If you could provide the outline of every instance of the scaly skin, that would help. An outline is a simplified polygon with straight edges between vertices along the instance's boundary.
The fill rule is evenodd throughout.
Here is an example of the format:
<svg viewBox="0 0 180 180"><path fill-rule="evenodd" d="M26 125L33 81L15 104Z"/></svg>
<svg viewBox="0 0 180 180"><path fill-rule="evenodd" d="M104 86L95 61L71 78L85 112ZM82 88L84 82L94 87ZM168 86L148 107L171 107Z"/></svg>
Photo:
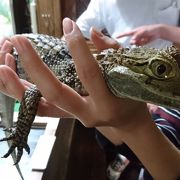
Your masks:
<svg viewBox="0 0 180 180"><path fill-rule="evenodd" d="M138 47L130 49L127 48L116 50L109 49L95 56L98 62L103 74L109 88L115 96L132 98L133 99L152 103L175 108L180 108L180 72L178 63L180 55L180 51L174 47L158 50L159 49ZM37 51L39 55L47 66L54 72L58 79L72 88L82 95L87 95L87 93L77 76L74 63L70 55L65 42L59 39L45 35L25 34L25 36L29 39L33 46ZM9 150L3 157L8 157L14 150L17 146L18 151L16 165L20 160L22 155L23 147L29 153L30 150L27 144L27 138L37 110L39 100L42 94L34 87L26 91L22 102L21 102L17 126L10 136L1 140L1 141L8 140L12 140L12 145ZM16 52L13 53L17 60L17 72L21 78L29 79L22 68ZM32 101L34 102L33 106L29 106Z"/></svg>
<svg viewBox="0 0 180 180"><path fill-rule="evenodd" d="M17 158L15 164L16 165L20 160L23 153L23 147L29 155L30 151L30 149L27 143L28 136L31 128L31 126L35 118L37 112L38 106L39 101L41 97L41 95L38 89L34 86L29 89L29 90L25 92L24 96L21 102L21 105L19 111L17 124L15 130L12 130L11 134L7 137L0 140L0 141L11 140L12 140L12 143L9 150L8 151L3 157L4 158L8 157L14 150L17 146ZM11 131L11 129L8 129L8 131Z"/></svg>

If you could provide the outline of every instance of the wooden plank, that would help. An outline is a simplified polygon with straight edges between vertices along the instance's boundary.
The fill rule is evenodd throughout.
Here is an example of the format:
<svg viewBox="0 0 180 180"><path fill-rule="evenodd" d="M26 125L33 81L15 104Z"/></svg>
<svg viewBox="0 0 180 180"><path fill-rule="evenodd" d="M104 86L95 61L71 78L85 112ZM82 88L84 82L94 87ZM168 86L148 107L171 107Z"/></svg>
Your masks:
<svg viewBox="0 0 180 180"><path fill-rule="evenodd" d="M73 134L74 129L75 121L74 119L61 119L58 126L56 133L56 138L53 149L52 150L47 167L44 172L42 179L43 180L55 179L56 180L65 180L66 178L67 169L70 150Z"/></svg>
<svg viewBox="0 0 180 180"><path fill-rule="evenodd" d="M61 13L61 1L59 0L55 0L51 1L47 0L37 0L37 21L38 33L41 33L50 35L60 37L62 36L62 27L61 20L62 22Z"/></svg>
<svg viewBox="0 0 180 180"><path fill-rule="evenodd" d="M66 119L61 119L56 136L56 140L46 169L43 175L42 180L56 179L57 180L78 180L82 179L91 180L106 180L106 177L104 153L97 143L95 139L94 133L94 129L90 129L86 128L82 125L76 120Z"/></svg>
<svg viewBox="0 0 180 180"><path fill-rule="evenodd" d="M100 147L97 142L95 138L95 133L94 128L88 128L84 127L81 123L77 122L75 127L71 146L70 155L68 162L68 170L66 176L66 180L107 180L106 173L105 159L104 152Z"/></svg>
<svg viewBox="0 0 180 180"><path fill-rule="evenodd" d="M62 13L61 0L55 0L54 3L53 9L54 13L54 35L57 37L61 37L63 35L62 24L62 15L61 15Z"/></svg>

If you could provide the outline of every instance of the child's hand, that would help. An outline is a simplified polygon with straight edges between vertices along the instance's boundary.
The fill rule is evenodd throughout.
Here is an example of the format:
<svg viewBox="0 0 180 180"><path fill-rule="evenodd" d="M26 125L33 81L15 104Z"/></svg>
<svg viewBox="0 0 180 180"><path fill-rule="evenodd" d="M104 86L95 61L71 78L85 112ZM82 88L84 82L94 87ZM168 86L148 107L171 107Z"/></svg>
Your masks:
<svg viewBox="0 0 180 180"><path fill-rule="evenodd" d="M121 38L127 36L132 36L130 42L130 44L134 44L139 46L147 44L159 38L160 38L160 33L161 33L160 29L161 25L159 24L155 24L157 25L148 25L139 27L130 31L126 32L123 33L118 36L117 37L117 38Z"/></svg>

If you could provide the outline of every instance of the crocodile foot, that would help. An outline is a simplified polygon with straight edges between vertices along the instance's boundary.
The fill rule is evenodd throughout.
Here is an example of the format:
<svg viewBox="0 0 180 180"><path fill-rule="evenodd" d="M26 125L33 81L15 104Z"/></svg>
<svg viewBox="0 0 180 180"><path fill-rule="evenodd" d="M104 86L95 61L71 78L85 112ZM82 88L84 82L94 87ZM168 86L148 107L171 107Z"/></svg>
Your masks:
<svg viewBox="0 0 180 180"><path fill-rule="evenodd" d="M7 158L15 149L16 148L17 148L17 152L16 161L14 164L14 165L18 164L22 156L23 152L23 147L29 155L30 151L30 149L27 143L27 138L28 138L27 136L23 137L18 133L14 132L16 133L12 133L7 137L0 139L0 142L4 141L8 141L11 140L12 142L12 143L8 151L2 158Z"/></svg>
<svg viewBox="0 0 180 180"><path fill-rule="evenodd" d="M15 165L19 162L21 158L23 153L23 149L25 149L28 153L29 154L30 153L30 149L27 143L28 137L31 127L36 115L38 107L38 104L42 95L36 87L37 86L33 86L26 90L23 98L21 102L19 110L18 119L15 129L13 131L10 127L4 130L10 132L10 134L9 136L2 139L0 139L0 143L2 141L12 141L11 145L8 151L3 157L4 158L8 157L17 147L17 156L16 160Z"/></svg>

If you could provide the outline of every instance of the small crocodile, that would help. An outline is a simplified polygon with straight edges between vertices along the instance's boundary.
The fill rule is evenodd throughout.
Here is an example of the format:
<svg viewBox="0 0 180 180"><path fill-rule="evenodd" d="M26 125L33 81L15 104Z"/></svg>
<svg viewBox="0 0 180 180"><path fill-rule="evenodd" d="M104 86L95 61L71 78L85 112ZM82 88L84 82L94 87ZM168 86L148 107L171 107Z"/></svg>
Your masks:
<svg viewBox="0 0 180 180"><path fill-rule="evenodd" d="M179 67L180 63L180 50L173 46L158 50L160 49L143 47L127 48L123 48L116 50L112 49L108 49L95 56L102 71L105 80L111 92L118 97L128 98L174 108L179 109L180 105L180 71ZM51 36L39 34L24 34L29 40L45 64L53 71L60 81L68 85L82 95L87 95L87 93L77 76L74 63L66 45L65 41ZM18 119L16 127L12 132L10 136L2 139L0 141L12 140L12 144L8 152L2 157L8 157L17 147L17 159L15 165L19 162L23 153L23 147L29 154L30 149L27 143L28 136L37 111L39 101L42 95L35 85L26 91L20 105ZM20 78L22 78L30 80L22 67L16 51L14 51L13 54L17 63L17 72Z"/></svg>

